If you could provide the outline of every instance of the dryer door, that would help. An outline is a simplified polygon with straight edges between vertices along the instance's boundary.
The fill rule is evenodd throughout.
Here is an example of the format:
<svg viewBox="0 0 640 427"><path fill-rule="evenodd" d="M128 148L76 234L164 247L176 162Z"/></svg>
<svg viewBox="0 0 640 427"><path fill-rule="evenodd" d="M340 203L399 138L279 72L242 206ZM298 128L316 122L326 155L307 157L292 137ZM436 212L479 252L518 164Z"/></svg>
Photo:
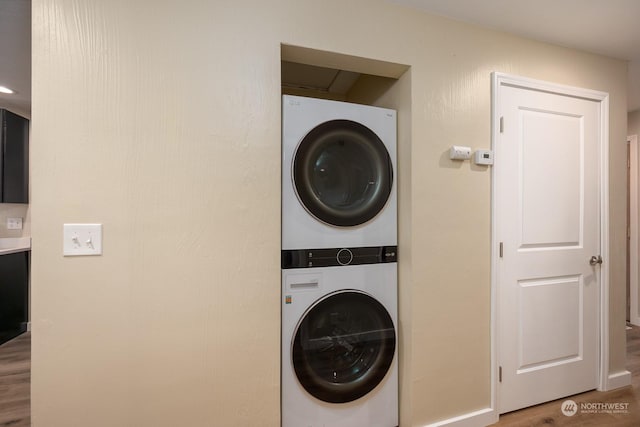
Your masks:
<svg viewBox="0 0 640 427"><path fill-rule="evenodd" d="M293 175L294 185L299 199L308 212L320 220L328 224L345 227L360 225L375 217L384 207L391 191L393 180L393 170L391 160L384 144L374 132L362 124L348 120L332 120L318 125L307 134L300 143L296 151L293 164Z"/></svg>
<svg viewBox="0 0 640 427"><path fill-rule="evenodd" d="M387 310L374 298L362 292L347 290L329 294L317 302L305 313L297 327L292 346L292 360L294 369L299 382L310 394L323 401L334 403L344 403L358 399L371 391L383 380L393 361L396 345L396 336L393 322Z"/></svg>

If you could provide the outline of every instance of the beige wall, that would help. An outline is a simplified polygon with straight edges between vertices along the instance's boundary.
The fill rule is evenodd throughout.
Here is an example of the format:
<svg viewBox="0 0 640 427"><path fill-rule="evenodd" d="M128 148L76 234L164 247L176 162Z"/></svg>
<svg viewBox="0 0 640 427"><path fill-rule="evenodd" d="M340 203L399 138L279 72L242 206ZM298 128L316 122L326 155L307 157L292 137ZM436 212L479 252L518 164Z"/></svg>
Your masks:
<svg viewBox="0 0 640 427"><path fill-rule="evenodd" d="M401 425L418 426L490 406L490 171L464 164L456 168L444 155L451 145L463 142L477 149L490 147L490 72L498 71L610 92L611 232L611 371L624 370L625 180L624 170L626 125L625 63L526 40L430 16L380 0L272 1L209 2L33 0L32 216L33 252L33 351L32 410L34 427L68 426L279 425L280 297L279 284L280 216L280 43L284 43L407 65L411 68L384 102L399 103L401 126L407 132L400 136L400 248ZM64 222L104 222L104 253L103 257L62 258L61 228ZM457 259L465 259L463 268L453 266Z"/></svg>

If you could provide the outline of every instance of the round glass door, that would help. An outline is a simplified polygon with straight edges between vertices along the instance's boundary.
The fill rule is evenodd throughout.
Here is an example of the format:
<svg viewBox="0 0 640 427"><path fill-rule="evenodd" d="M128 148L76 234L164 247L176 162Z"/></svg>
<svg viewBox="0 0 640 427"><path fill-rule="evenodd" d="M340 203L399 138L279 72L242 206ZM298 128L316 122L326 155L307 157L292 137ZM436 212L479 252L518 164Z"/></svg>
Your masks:
<svg viewBox="0 0 640 427"><path fill-rule="evenodd" d="M392 363L396 346L396 336L393 321L385 308L371 296L357 291L343 291L331 294L318 302L306 312L298 326L294 337L292 349L292 359L295 372L300 384L313 396L323 401L334 403L343 403L355 400L365 395L375 388L383 379Z"/></svg>
<svg viewBox="0 0 640 427"><path fill-rule="evenodd" d="M293 174L294 186L301 202L310 213L320 220L331 225L347 227L363 224L377 215L385 205L391 191L393 180L393 170L390 157L383 143L377 135L364 125L348 120L333 120L318 125L305 136L299 145L295 154L293 166Z"/></svg>

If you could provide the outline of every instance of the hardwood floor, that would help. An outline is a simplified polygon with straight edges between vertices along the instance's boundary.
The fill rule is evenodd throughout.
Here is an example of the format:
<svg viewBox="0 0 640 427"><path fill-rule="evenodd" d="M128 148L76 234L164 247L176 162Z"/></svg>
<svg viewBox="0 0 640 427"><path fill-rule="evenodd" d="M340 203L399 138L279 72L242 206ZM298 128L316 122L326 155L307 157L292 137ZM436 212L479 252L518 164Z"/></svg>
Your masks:
<svg viewBox="0 0 640 427"><path fill-rule="evenodd" d="M627 331L627 368L632 374L632 385L627 387L607 392L592 391L571 397L578 405L582 403L619 403L628 404L628 412L615 414L605 413L579 413L571 417L564 416L560 409L561 404L566 398L503 415L495 426L531 427L550 426L606 426L635 427L640 426L640 327L635 327ZM0 427L30 427L30 334L26 333L0 346Z"/></svg>
<svg viewBox="0 0 640 427"><path fill-rule="evenodd" d="M31 346L30 333L27 332L0 346L0 427L30 427L30 350Z"/></svg>
<svg viewBox="0 0 640 427"><path fill-rule="evenodd" d="M504 426L525 427L552 426L605 426L636 427L640 426L640 326L627 330L627 369L632 373L632 385L622 388L607 392L593 391L546 403L510 413L501 416L499 422L492 425L500 427ZM584 412L568 417L561 412L561 404L568 399L575 401L579 407L581 404L616 403L628 404L628 411L616 414L599 411L595 405L590 405L596 413Z"/></svg>

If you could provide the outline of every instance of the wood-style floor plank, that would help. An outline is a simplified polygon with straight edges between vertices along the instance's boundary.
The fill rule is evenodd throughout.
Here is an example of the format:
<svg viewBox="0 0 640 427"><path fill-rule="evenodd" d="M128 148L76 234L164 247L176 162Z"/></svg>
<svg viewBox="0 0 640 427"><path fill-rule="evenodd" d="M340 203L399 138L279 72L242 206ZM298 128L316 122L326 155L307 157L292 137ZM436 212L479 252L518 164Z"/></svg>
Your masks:
<svg viewBox="0 0 640 427"><path fill-rule="evenodd" d="M575 427L590 426L636 427L640 426L640 327L634 327L627 331L627 369L632 373L632 385L607 392L592 391L550 402L502 415L498 423L492 425L499 427L507 426L516 427L563 426ZM561 412L561 403L570 398L578 404L617 403L628 404L628 412L620 413L607 413L594 409L596 413L584 412L568 417Z"/></svg>
<svg viewBox="0 0 640 427"><path fill-rule="evenodd" d="M592 414L588 413L577 414L571 417L564 416L560 409L561 404L566 398L502 415L499 422L492 426L529 427L558 426L578 427L587 426L599 427L603 426L636 427L640 426L640 326L627 331L627 368L632 374L632 385L608 392L593 391L569 397L577 403L629 403L628 413L615 414L603 413ZM0 427L30 427L30 333L25 333L0 346Z"/></svg>
<svg viewBox="0 0 640 427"><path fill-rule="evenodd" d="M30 427L30 351L31 347L30 334L27 332L5 343L0 346L0 427Z"/></svg>

